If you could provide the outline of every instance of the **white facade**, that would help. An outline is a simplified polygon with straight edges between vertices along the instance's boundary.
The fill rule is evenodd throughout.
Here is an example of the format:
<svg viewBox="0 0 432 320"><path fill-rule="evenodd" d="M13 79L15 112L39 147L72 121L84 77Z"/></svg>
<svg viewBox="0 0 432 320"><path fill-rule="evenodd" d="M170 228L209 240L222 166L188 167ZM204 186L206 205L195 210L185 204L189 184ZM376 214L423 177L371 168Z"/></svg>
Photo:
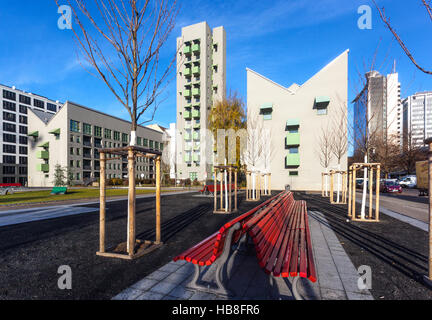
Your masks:
<svg viewBox="0 0 432 320"><path fill-rule="evenodd" d="M11 87L0 85L0 107L2 119L0 129L0 183L20 183L24 186L27 182L28 170L27 166L28 160L28 146L27 146L29 130L28 129L28 109L36 110L36 112L43 114L48 118L53 116L62 106L61 102L51 100L41 96L30 93Z"/></svg>
<svg viewBox="0 0 432 320"><path fill-rule="evenodd" d="M414 146L421 147L425 146L424 141L427 138L432 137L432 92L425 92L417 93L404 99L403 104L403 141L405 145L408 141L407 140L411 135L411 142Z"/></svg>
<svg viewBox="0 0 432 320"><path fill-rule="evenodd" d="M177 118L176 149L177 179L205 180L212 177L213 150L212 145L209 141L210 137L206 138L207 120L208 115L215 101L222 100L226 95L226 34L223 26L211 30L206 21L182 28L182 35L177 40Z"/></svg>

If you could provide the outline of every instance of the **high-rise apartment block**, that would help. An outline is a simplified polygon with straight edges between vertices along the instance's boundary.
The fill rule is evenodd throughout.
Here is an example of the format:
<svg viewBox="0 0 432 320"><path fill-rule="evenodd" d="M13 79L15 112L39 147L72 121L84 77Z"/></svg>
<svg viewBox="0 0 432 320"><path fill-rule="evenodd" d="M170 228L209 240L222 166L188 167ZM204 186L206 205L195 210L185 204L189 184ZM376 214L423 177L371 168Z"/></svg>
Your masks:
<svg viewBox="0 0 432 320"><path fill-rule="evenodd" d="M368 139L386 141L390 139L402 146L402 112L400 84L398 80L398 73L393 73L386 76L376 71L372 71L365 74L366 82L365 86L359 95L354 99L354 130L355 150L360 149L359 142Z"/></svg>
<svg viewBox="0 0 432 320"><path fill-rule="evenodd" d="M28 129L28 110L30 109L39 114L43 118L48 118L55 114L62 106L61 102L51 100L41 96L19 90L14 87L8 87L0 84L0 105L2 118L0 129L0 140L1 144L0 153L0 183L20 183L25 186L27 183L28 167L27 169L28 160L28 140L32 133Z"/></svg>
<svg viewBox="0 0 432 320"><path fill-rule="evenodd" d="M211 30L206 21L182 28L182 35L177 40L177 135L176 139L177 147L177 179L205 180L212 177L213 146L209 143L204 134L207 128L207 117L215 101L222 100L226 95L226 34L223 27L218 27Z"/></svg>
<svg viewBox="0 0 432 320"><path fill-rule="evenodd" d="M417 93L404 99L403 104L403 142L405 147L409 141L412 146L419 147L425 146L423 141L427 138L432 137L432 92L430 91L426 92Z"/></svg>

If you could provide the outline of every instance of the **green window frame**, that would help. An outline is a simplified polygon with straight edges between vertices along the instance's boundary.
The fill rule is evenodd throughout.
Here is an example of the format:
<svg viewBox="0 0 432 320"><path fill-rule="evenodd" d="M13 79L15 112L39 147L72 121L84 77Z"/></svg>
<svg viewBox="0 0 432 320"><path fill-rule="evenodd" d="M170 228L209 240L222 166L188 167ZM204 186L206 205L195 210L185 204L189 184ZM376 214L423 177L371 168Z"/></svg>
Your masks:
<svg viewBox="0 0 432 320"><path fill-rule="evenodd" d="M70 120L70 131L75 132L80 132L80 122L74 120Z"/></svg>
<svg viewBox="0 0 432 320"><path fill-rule="evenodd" d="M119 141L120 141L120 132L116 131L114 131L114 140Z"/></svg>
<svg viewBox="0 0 432 320"><path fill-rule="evenodd" d="M163 151L164 149L164 143L160 143L160 150Z"/></svg>
<svg viewBox="0 0 432 320"><path fill-rule="evenodd" d="M102 128L98 126L94 126L94 135L97 137L102 137Z"/></svg>
<svg viewBox="0 0 432 320"><path fill-rule="evenodd" d="M92 126L90 124L84 123L83 124L83 133L88 135L92 135Z"/></svg>
<svg viewBox="0 0 432 320"><path fill-rule="evenodd" d="M129 135L125 133L122 133L122 142L125 143L129 143Z"/></svg>
<svg viewBox="0 0 432 320"><path fill-rule="evenodd" d="M149 143L149 140L144 138L143 145L144 147L148 147Z"/></svg>
<svg viewBox="0 0 432 320"><path fill-rule="evenodd" d="M137 137L137 145L142 146L142 138L141 137Z"/></svg>
<svg viewBox="0 0 432 320"><path fill-rule="evenodd" d="M155 142L155 149L158 150L159 150L159 142Z"/></svg>

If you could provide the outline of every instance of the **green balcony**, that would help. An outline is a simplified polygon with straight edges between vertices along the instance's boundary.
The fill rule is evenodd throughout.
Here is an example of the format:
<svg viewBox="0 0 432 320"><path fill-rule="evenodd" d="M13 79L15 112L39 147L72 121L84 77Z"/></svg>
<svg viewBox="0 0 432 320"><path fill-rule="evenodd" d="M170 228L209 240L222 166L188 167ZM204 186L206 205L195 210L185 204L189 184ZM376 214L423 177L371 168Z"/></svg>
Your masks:
<svg viewBox="0 0 432 320"><path fill-rule="evenodd" d="M199 75L200 73L200 67L198 66L194 66L192 69L192 73L195 75Z"/></svg>
<svg viewBox="0 0 432 320"><path fill-rule="evenodd" d="M198 110L193 110L192 113L192 117L196 119L199 118L200 118L200 111Z"/></svg>
<svg viewBox="0 0 432 320"><path fill-rule="evenodd" d="M200 162L200 155L198 154L194 154L193 157L193 161L196 162Z"/></svg>
<svg viewBox="0 0 432 320"><path fill-rule="evenodd" d="M59 128L54 130L53 130L49 132L49 134L58 135L60 135L61 131L61 129Z"/></svg>
<svg viewBox="0 0 432 320"><path fill-rule="evenodd" d="M300 122L299 119L289 119L288 121L287 119L286 126L287 128L294 127L298 127L300 126Z"/></svg>
<svg viewBox="0 0 432 320"><path fill-rule="evenodd" d="M184 75L187 76L191 76L192 71L191 68L186 68L184 71Z"/></svg>
<svg viewBox="0 0 432 320"><path fill-rule="evenodd" d="M192 108L192 104L189 104L185 106L185 109L191 109ZM185 110L188 111L190 110Z"/></svg>
<svg viewBox="0 0 432 320"><path fill-rule="evenodd" d="M201 128L201 124L199 123L195 124L194 124L193 128L196 129L200 129Z"/></svg>
<svg viewBox="0 0 432 320"><path fill-rule="evenodd" d="M300 134L298 133L288 133L285 140L286 144L286 146L296 146L300 145Z"/></svg>
<svg viewBox="0 0 432 320"><path fill-rule="evenodd" d="M192 51L193 53L197 53L200 52L200 44L193 44L192 47Z"/></svg>
<svg viewBox="0 0 432 320"><path fill-rule="evenodd" d="M191 97L191 90L189 89L185 90L184 91L184 96L187 97Z"/></svg>
<svg viewBox="0 0 432 320"><path fill-rule="evenodd" d="M186 55L190 55L192 51L192 49L190 45L186 46L185 46L183 50L183 53Z"/></svg>
<svg viewBox="0 0 432 320"><path fill-rule="evenodd" d="M49 158L49 152L47 151L37 151L37 154L36 152L37 159L41 159L48 160Z"/></svg>
<svg viewBox="0 0 432 320"><path fill-rule="evenodd" d="M191 129L192 127L192 126L189 122L189 124L186 123L184 127L186 129Z"/></svg>
<svg viewBox="0 0 432 320"><path fill-rule="evenodd" d="M191 151L192 149L193 148L189 145L185 146L185 149L183 150L187 151Z"/></svg>
<svg viewBox="0 0 432 320"><path fill-rule="evenodd" d="M186 155L185 153L184 159L186 163L192 162L191 161L191 154L187 153Z"/></svg>
<svg viewBox="0 0 432 320"><path fill-rule="evenodd" d="M185 111L184 114L184 118L187 119L191 119L192 113L191 115L191 111Z"/></svg>
<svg viewBox="0 0 432 320"><path fill-rule="evenodd" d="M45 173L49 172L49 164L37 164L36 170L39 172L43 172Z"/></svg>
<svg viewBox="0 0 432 320"><path fill-rule="evenodd" d="M45 143L38 146L38 147L43 148L49 148L49 142L47 142Z"/></svg>
<svg viewBox="0 0 432 320"><path fill-rule="evenodd" d="M197 151L201 150L200 149L200 144L198 144L194 146L194 150Z"/></svg>
<svg viewBox="0 0 432 320"><path fill-rule="evenodd" d="M192 95L195 96L200 96L200 89L198 88L193 88L192 91Z"/></svg>
<svg viewBox="0 0 432 320"><path fill-rule="evenodd" d="M39 133L40 132L37 131L33 132L27 135L30 137L38 138L39 137Z"/></svg>
<svg viewBox="0 0 432 320"><path fill-rule="evenodd" d="M315 98L315 106L318 110L319 109L327 108L330 102L330 98L326 96L319 96Z"/></svg>
<svg viewBox="0 0 432 320"><path fill-rule="evenodd" d="M289 167L296 167L300 166L300 155L298 154L288 154L286 157L286 166Z"/></svg>
<svg viewBox="0 0 432 320"><path fill-rule="evenodd" d="M187 141L191 140L191 136L192 137L190 133L185 133L184 138L185 141Z"/></svg>
<svg viewBox="0 0 432 320"><path fill-rule="evenodd" d="M193 135L193 140L195 141L199 141L200 140L200 136L199 132L194 132Z"/></svg>

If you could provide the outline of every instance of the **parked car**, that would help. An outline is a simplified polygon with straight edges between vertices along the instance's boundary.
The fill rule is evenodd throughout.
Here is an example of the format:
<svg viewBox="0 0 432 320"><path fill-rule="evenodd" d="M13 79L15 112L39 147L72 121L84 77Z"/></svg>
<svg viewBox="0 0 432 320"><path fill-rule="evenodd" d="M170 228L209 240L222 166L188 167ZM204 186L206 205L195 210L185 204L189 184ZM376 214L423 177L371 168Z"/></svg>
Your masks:
<svg viewBox="0 0 432 320"><path fill-rule="evenodd" d="M401 179L399 183L402 187L407 188L412 188L416 187L417 183L417 177L412 175L411 176L407 176Z"/></svg>
<svg viewBox="0 0 432 320"><path fill-rule="evenodd" d="M381 184L380 191L384 193L402 193L402 188L397 182L391 181L385 181L385 182Z"/></svg>

